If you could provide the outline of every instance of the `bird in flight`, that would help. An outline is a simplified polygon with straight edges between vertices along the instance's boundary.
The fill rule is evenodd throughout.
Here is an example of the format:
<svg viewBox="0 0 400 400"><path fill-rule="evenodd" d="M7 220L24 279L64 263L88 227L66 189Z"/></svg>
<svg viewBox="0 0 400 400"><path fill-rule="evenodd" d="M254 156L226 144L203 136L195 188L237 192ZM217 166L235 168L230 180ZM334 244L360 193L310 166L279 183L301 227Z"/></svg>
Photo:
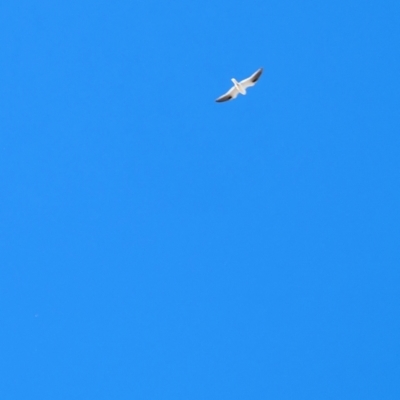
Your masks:
<svg viewBox="0 0 400 400"><path fill-rule="evenodd" d="M263 72L263 68L260 68L253 74L249 77L239 82L233 78L231 80L234 85L230 90L223 95L216 99L216 102L224 102L229 100L234 99L240 94L245 95L246 93L246 89L255 85L258 80Z"/></svg>

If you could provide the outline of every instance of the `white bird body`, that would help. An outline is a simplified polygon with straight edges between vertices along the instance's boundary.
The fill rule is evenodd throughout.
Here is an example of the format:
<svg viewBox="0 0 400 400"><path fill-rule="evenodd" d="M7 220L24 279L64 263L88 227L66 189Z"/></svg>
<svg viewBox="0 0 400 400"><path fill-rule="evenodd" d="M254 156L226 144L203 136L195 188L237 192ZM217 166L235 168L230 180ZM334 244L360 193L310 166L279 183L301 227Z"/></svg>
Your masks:
<svg viewBox="0 0 400 400"><path fill-rule="evenodd" d="M240 82L239 82L234 78L232 78L231 81L233 82L234 86L238 91L240 93L243 95L247 94L246 93L246 89L243 87L242 86Z"/></svg>
<svg viewBox="0 0 400 400"><path fill-rule="evenodd" d="M264 69L260 68L253 74L249 77L239 82L234 78L231 79L234 85L230 90L223 95L216 99L216 102L222 102L234 99L240 94L245 95L246 93L246 89L255 85L262 73Z"/></svg>

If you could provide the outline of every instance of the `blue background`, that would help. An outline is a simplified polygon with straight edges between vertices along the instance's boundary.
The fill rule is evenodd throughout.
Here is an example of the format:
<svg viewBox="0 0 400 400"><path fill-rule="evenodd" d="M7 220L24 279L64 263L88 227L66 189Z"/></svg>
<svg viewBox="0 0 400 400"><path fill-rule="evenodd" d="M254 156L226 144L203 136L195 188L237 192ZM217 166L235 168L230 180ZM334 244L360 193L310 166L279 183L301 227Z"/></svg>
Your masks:
<svg viewBox="0 0 400 400"><path fill-rule="evenodd" d="M400 211L400 25L399 1L362 1L216 0L47 1L3 1L0 7L0 116L0 306L1 324L0 398L6 399L400 399ZM230 78L244 79L261 66L265 71L257 85L235 101L219 104L214 101L231 86Z"/></svg>

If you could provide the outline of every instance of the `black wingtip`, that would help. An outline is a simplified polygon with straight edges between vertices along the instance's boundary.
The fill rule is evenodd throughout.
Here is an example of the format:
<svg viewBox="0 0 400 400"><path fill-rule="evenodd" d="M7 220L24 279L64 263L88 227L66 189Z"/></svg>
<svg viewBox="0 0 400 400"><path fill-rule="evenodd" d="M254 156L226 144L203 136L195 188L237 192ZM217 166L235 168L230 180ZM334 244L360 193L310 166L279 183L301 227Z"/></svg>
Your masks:
<svg viewBox="0 0 400 400"><path fill-rule="evenodd" d="M254 75L253 79L252 80L253 83L257 82L261 75L263 71L263 68L260 68Z"/></svg>
<svg viewBox="0 0 400 400"><path fill-rule="evenodd" d="M233 98L231 97L233 96L227 96L229 97L219 98L215 100L215 101L219 103L221 102L225 102Z"/></svg>

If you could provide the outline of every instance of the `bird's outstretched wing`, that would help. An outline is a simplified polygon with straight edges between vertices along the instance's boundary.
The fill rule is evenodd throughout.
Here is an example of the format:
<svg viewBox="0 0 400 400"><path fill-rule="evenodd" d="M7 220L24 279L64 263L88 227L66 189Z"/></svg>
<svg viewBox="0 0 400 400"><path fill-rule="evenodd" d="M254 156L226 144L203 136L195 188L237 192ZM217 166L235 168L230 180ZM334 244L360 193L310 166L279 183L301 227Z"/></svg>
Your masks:
<svg viewBox="0 0 400 400"><path fill-rule="evenodd" d="M238 91L234 85L230 90L223 95L216 99L216 102L224 102L229 100L234 99L237 97L239 92Z"/></svg>
<svg viewBox="0 0 400 400"><path fill-rule="evenodd" d="M246 89L255 85L256 81L257 82L261 75L263 71L263 68L259 68L254 74L253 73L250 77L243 80L240 83L243 88Z"/></svg>

